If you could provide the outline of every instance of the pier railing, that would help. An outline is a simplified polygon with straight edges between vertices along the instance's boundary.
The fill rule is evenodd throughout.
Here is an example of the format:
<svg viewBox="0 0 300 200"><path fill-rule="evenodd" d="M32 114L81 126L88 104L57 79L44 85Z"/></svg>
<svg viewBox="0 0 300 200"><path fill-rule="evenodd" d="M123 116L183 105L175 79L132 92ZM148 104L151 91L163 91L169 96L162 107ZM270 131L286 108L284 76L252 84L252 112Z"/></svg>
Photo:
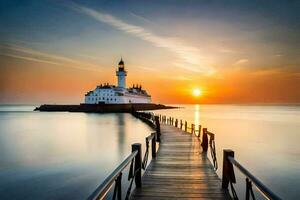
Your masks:
<svg viewBox="0 0 300 200"><path fill-rule="evenodd" d="M234 200L238 200L239 199L233 185L236 181L234 169L235 166L246 178L245 177L246 190L245 199L247 200L251 199L249 198L255 199L255 196L253 191L252 182L254 185L263 196L267 199L276 200L280 200L281 198L274 193L257 178L252 174L234 158L234 151L230 150L223 150L223 162L222 183L222 188L227 190L230 184L231 193Z"/></svg>
<svg viewBox="0 0 300 200"><path fill-rule="evenodd" d="M233 185L236 181L234 170L235 166L246 178L246 190L245 199L248 200L251 198L256 199L253 191L252 184L256 187L261 194L267 199L274 200L281 200L281 198L274 193L257 178L252 174L244 167L234 158L234 151L230 150L224 150L223 155L222 183L222 188L227 190L230 185L231 196L235 200L239 199ZM160 123L171 125L181 129L189 133L193 134L199 138L201 134L201 125L198 125L198 129L195 128L195 124L191 123L189 126L187 121L177 119L172 117L168 117L163 115L159 115L159 119ZM207 128L202 128L202 141L201 146L205 154L210 146L210 150L214 168L216 170L218 169L218 165L216 153L215 138L215 134L208 131Z"/></svg>
<svg viewBox="0 0 300 200"><path fill-rule="evenodd" d="M139 112L133 111L132 114L134 116L137 118L142 120L143 121L151 127L156 130L156 141L159 142L160 142L160 134L161 136L160 129L160 120L159 116L155 116L154 113L150 112Z"/></svg>
<svg viewBox="0 0 300 200"><path fill-rule="evenodd" d="M94 192L87 198L90 200L100 200L104 199L114 184L115 184L113 194L113 198L111 199L116 199L121 200L122 198L122 173L125 168L130 164L129 174L128 175L128 179L130 182L129 186L127 190L126 197L125 199L129 199L133 182L134 179L135 181L136 187L141 187L141 171L142 167L141 160L141 144L132 144L132 152L114 171L104 180L102 184L98 186Z"/></svg>
<svg viewBox="0 0 300 200"><path fill-rule="evenodd" d="M149 148L150 148L149 144L151 141L152 154L152 158L156 158L156 133L151 133L146 139L146 149L143 161L141 151L142 145L139 143L132 144L132 153L112 172L96 189L88 198L88 200L99 200L106 199L107 194L109 193L114 185L114 187L112 199L115 200L115 199L119 200L124 199L122 196L122 176L123 172L130 163L128 177L129 185L126 192L125 200L128 200L130 196L133 184L133 181L135 181L135 185L138 189L142 187L142 170L145 170L147 166L149 152Z"/></svg>

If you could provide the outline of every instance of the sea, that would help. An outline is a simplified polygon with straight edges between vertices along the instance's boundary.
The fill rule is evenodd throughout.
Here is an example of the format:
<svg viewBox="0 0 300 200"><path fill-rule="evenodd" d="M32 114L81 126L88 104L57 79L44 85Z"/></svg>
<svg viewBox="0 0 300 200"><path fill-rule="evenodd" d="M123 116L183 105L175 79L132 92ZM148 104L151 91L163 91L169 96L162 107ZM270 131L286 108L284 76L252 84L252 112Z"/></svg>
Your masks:
<svg viewBox="0 0 300 200"><path fill-rule="evenodd" d="M0 105L0 199L82 199L86 199L119 164L131 153L131 144L136 143L142 143L143 154L145 150L145 138L154 131L147 125L129 114L119 113L102 114L57 112L43 112L33 111L36 105ZM235 153L235 158L254 175L275 193L284 199L298 199L300 195L299 187L300 183L300 106L296 105L199 105L174 105L179 109L161 110L154 111L154 113L169 116L187 121L206 128L215 134L216 139L217 157L219 168L216 173L221 177L222 169L223 149L232 149ZM241 200L245 198L245 177L235 168L237 179L235 187ZM128 185L125 175L123 187Z"/></svg>

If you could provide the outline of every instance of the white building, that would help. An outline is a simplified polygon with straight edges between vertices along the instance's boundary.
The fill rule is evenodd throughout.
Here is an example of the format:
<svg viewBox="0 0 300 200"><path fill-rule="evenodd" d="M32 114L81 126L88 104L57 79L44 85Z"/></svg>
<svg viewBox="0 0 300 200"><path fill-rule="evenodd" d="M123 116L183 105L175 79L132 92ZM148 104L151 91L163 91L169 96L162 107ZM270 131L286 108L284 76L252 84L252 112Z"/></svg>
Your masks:
<svg viewBox="0 0 300 200"><path fill-rule="evenodd" d="M124 63L122 59L121 60L118 65L117 72L116 70L116 75L118 79L118 84L117 86L113 85L105 84L98 85L93 91L90 91L85 94L85 104L111 104L140 103L151 103L151 96L147 94L147 92L146 91L142 89L142 86L134 85L130 88L126 88L126 80L127 72L125 69Z"/></svg>

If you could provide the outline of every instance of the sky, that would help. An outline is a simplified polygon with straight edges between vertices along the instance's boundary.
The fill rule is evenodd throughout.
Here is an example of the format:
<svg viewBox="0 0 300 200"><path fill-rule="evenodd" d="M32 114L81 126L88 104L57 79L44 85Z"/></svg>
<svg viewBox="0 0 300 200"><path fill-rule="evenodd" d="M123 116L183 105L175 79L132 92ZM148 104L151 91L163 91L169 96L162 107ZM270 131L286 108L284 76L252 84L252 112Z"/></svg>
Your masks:
<svg viewBox="0 0 300 200"><path fill-rule="evenodd" d="M116 84L115 71L121 56L125 63L125 67L128 72L127 85L140 84L151 94L154 103L272 103L281 104L300 103L300 0L281 1L205 0L163 0L159 1L127 0L68 1L50 0L1 0L0 8L0 104L83 103L85 93L102 83ZM193 96L193 91L196 87L202 91L202 96Z"/></svg>

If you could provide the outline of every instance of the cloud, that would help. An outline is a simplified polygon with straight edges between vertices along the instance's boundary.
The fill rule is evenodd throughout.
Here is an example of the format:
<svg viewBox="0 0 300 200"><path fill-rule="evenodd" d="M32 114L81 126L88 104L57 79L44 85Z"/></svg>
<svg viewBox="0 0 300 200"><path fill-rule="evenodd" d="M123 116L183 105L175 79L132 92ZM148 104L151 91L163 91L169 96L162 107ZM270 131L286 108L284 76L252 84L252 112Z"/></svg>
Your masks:
<svg viewBox="0 0 300 200"><path fill-rule="evenodd" d="M99 61L103 60L103 58L101 59L100 57L88 55L82 54L77 54L78 56L92 60Z"/></svg>
<svg viewBox="0 0 300 200"><path fill-rule="evenodd" d="M192 71L197 72L207 73L209 71L213 71L211 67L204 66L201 60L200 53L199 49L193 46L186 45L177 38L162 37L151 32L140 26L133 25L125 22L118 18L109 14L101 12L82 6L74 4L71 8L77 11L95 19L96 20L109 25L121 31L134 36L148 42L157 47L164 48L176 54L179 61L184 63L184 69Z"/></svg>
<svg viewBox="0 0 300 200"><path fill-rule="evenodd" d="M132 12L130 12L131 15L136 18L140 20L149 24L156 25L156 24L144 17L136 14Z"/></svg>
<svg viewBox="0 0 300 200"><path fill-rule="evenodd" d="M5 53L1 55L25 60L35 62L40 62L50 64L59 65L61 66L74 68L83 70L87 70L100 71L98 66L93 64L81 61L66 57L35 50L29 48L13 45L0 45L0 48L7 50L5 51L9 51L12 53Z"/></svg>
<svg viewBox="0 0 300 200"><path fill-rule="evenodd" d="M284 55L280 54L276 54L273 56L278 57L282 57Z"/></svg>
<svg viewBox="0 0 300 200"><path fill-rule="evenodd" d="M224 53L230 53L228 54L232 53L236 53L236 51L231 49L223 48L218 49L219 52Z"/></svg>
<svg viewBox="0 0 300 200"><path fill-rule="evenodd" d="M180 76L173 76L162 75L158 76L164 79L174 80L179 81L189 81L194 80L192 78L184 76L178 75Z"/></svg>
<svg viewBox="0 0 300 200"><path fill-rule="evenodd" d="M249 62L249 60L247 59L241 59L237 61L233 64L235 65L239 65Z"/></svg>
<svg viewBox="0 0 300 200"><path fill-rule="evenodd" d="M35 58L23 56L21 56L10 54L3 54L1 53L0 55L2 56L13 57L11 58L16 58L29 61L44 63L49 64L57 65L61 65L61 64L54 62L49 61Z"/></svg>

